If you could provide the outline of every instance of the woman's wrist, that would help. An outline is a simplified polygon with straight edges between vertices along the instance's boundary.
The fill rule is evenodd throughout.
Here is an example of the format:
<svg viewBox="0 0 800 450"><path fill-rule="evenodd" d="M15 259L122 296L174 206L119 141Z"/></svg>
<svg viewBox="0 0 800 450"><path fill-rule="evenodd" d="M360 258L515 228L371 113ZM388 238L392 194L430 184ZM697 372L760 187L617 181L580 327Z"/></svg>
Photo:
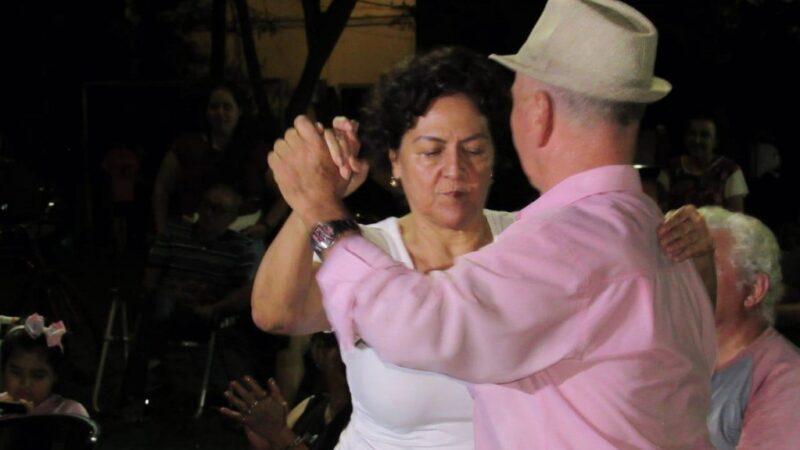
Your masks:
<svg viewBox="0 0 800 450"><path fill-rule="evenodd" d="M273 440L272 444L276 450L283 450L296 449L300 448L304 441L303 437L295 434L289 427L285 427Z"/></svg>

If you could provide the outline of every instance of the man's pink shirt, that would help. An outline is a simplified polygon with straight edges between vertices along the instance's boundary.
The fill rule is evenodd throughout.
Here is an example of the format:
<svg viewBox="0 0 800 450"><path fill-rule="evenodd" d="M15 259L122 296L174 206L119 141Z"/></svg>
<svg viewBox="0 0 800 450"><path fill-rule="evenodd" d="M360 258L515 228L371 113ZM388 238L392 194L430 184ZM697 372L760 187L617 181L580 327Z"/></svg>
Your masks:
<svg viewBox="0 0 800 450"><path fill-rule="evenodd" d="M701 280L691 262L672 264L659 248L656 229L663 219L660 209L643 193L637 172L631 166L604 166L565 179L519 213L519 218L493 244L458 258L451 269L424 274L408 269L361 236L345 238L330 251L317 276L327 315L346 352L360 337L386 362L415 369L437 372L467 381L474 400L475 436L477 449L586 448L708 448L706 421L716 344L712 307Z"/></svg>

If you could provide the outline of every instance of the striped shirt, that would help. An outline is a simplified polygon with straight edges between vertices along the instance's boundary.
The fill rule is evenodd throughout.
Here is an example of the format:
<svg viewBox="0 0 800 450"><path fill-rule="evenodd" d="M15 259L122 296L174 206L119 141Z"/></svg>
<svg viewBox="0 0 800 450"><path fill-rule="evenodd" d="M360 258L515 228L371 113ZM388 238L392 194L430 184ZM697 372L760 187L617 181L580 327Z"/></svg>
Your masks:
<svg viewBox="0 0 800 450"><path fill-rule="evenodd" d="M165 234L159 236L150 251L147 265L164 270L156 294L157 299L167 298L189 305L196 306L213 304L222 300L225 295L249 282L253 274L257 255L254 250L254 241L238 232L229 230L213 241L203 242L198 238L197 227L193 224L182 222L174 222L169 224Z"/></svg>

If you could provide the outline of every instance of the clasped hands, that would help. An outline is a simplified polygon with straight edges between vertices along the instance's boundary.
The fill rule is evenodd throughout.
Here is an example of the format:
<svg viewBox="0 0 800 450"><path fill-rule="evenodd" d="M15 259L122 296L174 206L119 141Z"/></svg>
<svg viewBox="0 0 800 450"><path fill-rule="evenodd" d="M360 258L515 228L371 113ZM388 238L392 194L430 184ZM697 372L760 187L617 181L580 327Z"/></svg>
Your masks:
<svg viewBox="0 0 800 450"><path fill-rule="evenodd" d="M367 162L357 158L360 145L357 136L358 123L340 116L333 120L333 129L326 129L319 123L315 124L308 117L300 115L294 121L294 126L286 131L283 138L276 141L273 150L268 156L268 163L281 193L286 201L309 228L320 221L339 219L348 214L341 200L360 186L366 178L369 168Z"/></svg>
<svg viewBox="0 0 800 450"><path fill-rule="evenodd" d="M360 144L357 137L358 123L340 116L333 120L332 129L324 129L320 123L315 124L305 116L295 118L294 126L286 131L282 139L278 139L268 157L268 162L280 190L286 201L309 228L318 222L342 218L348 214L341 200L357 189L366 179L369 167L366 161L358 159ZM673 261L678 261L693 258L698 265L709 266L713 277L713 241L703 219L694 206L688 205L667 214L665 222L658 228L659 242Z"/></svg>

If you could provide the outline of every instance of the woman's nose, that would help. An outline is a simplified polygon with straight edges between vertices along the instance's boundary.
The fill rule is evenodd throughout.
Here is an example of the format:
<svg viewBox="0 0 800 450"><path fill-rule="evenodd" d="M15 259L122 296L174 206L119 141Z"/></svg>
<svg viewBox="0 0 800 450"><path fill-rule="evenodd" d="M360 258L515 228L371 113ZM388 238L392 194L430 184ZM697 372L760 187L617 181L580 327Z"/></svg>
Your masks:
<svg viewBox="0 0 800 450"><path fill-rule="evenodd" d="M449 149L444 153L443 164L443 175L453 178L457 178L461 175L463 159L458 149Z"/></svg>

